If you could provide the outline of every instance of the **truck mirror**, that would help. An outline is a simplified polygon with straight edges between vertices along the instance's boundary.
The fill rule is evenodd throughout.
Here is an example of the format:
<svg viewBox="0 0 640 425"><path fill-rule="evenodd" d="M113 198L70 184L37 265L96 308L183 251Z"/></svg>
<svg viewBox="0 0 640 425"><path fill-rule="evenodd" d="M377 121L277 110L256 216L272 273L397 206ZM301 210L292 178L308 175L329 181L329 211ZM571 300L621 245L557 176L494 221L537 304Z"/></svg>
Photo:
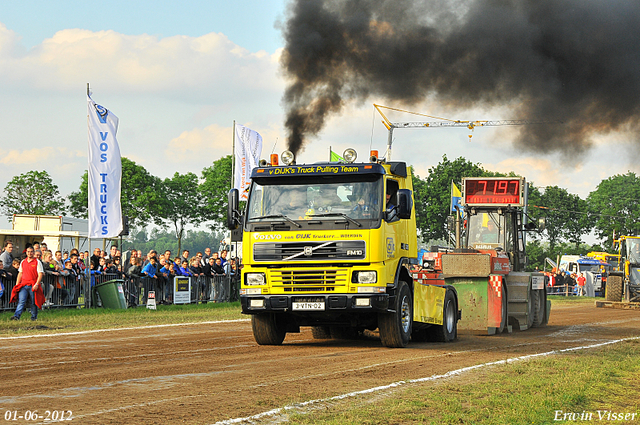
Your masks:
<svg viewBox="0 0 640 425"><path fill-rule="evenodd" d="M407 189L399 189L397 193L398 207L398 217L401 219L410 219L413 205L411 195L411 191Z"/></svg>
<svg viewBox="0 0 640 425"><path fill-rule="evenodd" d="M227 223L227 228L230 230L234 230L238 228L239 222L239 215L238 211L239 203L239 194L238 190L234 188L228 192L228 198Z"/></svg>

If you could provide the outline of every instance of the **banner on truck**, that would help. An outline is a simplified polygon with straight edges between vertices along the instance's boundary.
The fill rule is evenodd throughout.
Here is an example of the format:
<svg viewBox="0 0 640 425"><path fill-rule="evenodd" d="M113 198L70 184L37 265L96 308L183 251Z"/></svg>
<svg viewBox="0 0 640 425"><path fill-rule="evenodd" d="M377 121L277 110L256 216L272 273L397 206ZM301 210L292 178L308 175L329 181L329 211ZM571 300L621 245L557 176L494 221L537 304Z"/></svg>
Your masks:
<svg viewBox="0 0 640 425"><path fill-rule="evenodd" d="M240 200L248 200L248 190L251 179L251 173L253 169L258 166L262 148L262 138L259 133L239 124L235 124L235 165L234 188L238 189L240 196Z"/></svg>
<svg viewBox="0 0 640 425"><path fill-rule="evenodd" d="M88 109L88 139L89 144L88 153L88 216L89 238L111 238L119 236L122 230L122 216L120 199L121 193L121 158L116 136L118 125L118 118L110 111L94 102L91 97L87 95Z"/></svg>

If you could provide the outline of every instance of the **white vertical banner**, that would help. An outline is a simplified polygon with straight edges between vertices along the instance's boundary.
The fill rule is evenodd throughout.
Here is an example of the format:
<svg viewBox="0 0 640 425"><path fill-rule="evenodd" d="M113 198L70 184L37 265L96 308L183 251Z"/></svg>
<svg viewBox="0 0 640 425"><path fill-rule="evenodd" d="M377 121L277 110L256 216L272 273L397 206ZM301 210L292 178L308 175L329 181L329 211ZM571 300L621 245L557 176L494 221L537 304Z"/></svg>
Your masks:
<svg viewBox="0 0 640 425"><path fill-rule="evenodd" d="M88 133L89 151L88 160L88 202L89 238L111 238L119 236L123 228L120 196L121 198L121 158L116 136L118 125L118 118L110 111L94 102L88 95Z"/></svg>
<svg viewBox="0 0 640 425"><path fill-rule="evenodd" d="M247 200L251 173L254 168L258 166L262 148L262 138L259 133L236 123L235 130L235 156L236 162L235 166L234 187L239 190L240 196L240 200Z"/></svg>

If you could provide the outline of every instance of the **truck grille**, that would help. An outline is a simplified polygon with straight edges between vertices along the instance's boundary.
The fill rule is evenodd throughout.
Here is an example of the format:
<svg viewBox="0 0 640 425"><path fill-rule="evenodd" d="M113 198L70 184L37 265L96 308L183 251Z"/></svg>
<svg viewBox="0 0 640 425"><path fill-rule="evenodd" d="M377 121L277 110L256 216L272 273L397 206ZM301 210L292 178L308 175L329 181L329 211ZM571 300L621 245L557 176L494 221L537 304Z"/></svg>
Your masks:
<svg viewBox="0 0 640 425"><path fill-rule="evenodd" d="M271 272L270 280L273 287L283 287L285 292L332 292L336 290L336 287L343 287L347 285L348 277L348 269L338 269L336 270L279 270Z"/></svg>
<svg viewBox="0 0 640 425"><path fill-rule="evenodd" d="M366 255L365 245L365 241L314 241L310 242L264 243L258 243L254 245L254 260L267 262L282 261L307 261L330 260L346 260L348 261L365 259Z"/></svg>

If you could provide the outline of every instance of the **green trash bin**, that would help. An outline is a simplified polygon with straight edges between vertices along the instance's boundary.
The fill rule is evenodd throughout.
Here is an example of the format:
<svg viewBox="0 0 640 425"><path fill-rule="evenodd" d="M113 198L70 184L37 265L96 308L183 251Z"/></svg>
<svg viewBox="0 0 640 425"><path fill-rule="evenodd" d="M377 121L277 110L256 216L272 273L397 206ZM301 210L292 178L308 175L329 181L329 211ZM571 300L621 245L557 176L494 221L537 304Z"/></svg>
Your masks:
<svg viewBox="0 0 640 425"><path fill-rule="evenodd" d="M111 309L126 309L127 305L124 294L124 280L120 279L115 279L94 285L99 295L103 307Z"/></svg>

